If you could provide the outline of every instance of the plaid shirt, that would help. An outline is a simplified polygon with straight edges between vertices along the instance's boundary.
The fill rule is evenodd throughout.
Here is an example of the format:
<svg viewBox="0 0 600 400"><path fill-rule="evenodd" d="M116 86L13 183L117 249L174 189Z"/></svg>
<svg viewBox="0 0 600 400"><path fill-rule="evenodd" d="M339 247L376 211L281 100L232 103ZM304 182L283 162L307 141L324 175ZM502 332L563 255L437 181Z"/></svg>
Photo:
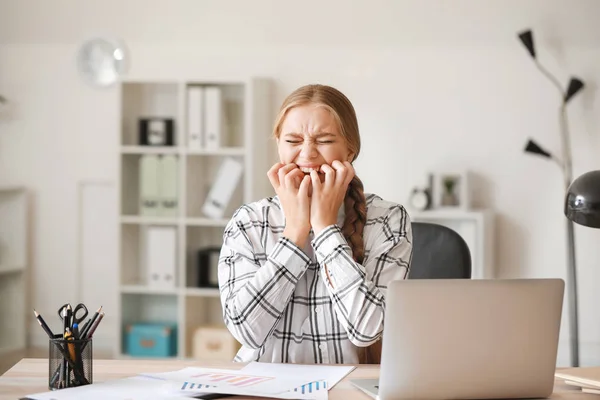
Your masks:
<svg viewBox="0 0 600 400"><path fill-rule="evenodd" d="M385 310L385 295L389 281L407 278L412 252L412 232L409 216L403 206L383 200L374 194L366 194L367 218L363 233L365 248L364 262L361 266L353 260L351 249L341 231L344 217L343 205L338 216L338 224L329 226L315 237L312 231L305 247L301 248L283 236L285 217L277 196L244 205L237 210L225 229L218 271L221 299L225 324L233 335L242 345L234 360L242 362L257 361L285 363L358 363L357 346L367 346L377 341L382 333ZM330 283L324 269L329 273Z"/></svg>

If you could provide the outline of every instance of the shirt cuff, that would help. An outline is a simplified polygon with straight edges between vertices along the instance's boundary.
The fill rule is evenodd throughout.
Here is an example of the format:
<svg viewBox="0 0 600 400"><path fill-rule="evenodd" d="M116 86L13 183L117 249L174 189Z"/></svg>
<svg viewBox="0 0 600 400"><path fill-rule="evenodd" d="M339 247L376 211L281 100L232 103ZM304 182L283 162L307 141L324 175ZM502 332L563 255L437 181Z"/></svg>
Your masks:
<svg viewBox="0 0 600 400"><path fill-rule="evenodd" d="M365 272L363 267L353 261L351 248L348 244L339 226L337 225L330 225L317 235L311 242L318 262L323 268L327 268L332 287L337 291L345 291L360 284L364 279Z"/></svg>
<svg viewBox="0 0 600 400"><path fill-rule="evenodd" d="M328 226L312 239L311 244L320 263L326 263L341 253L346 252L351 254L351 250L339 226L335 224Z"/></svg>
<svg viewBox="0 0 600 400"><path fill-rule="evenodd" d="M272 250L268 257L270 261L277 265L287 269L296 279L300 278L310 263L310 258L292 241L282 236Z"/></svg>

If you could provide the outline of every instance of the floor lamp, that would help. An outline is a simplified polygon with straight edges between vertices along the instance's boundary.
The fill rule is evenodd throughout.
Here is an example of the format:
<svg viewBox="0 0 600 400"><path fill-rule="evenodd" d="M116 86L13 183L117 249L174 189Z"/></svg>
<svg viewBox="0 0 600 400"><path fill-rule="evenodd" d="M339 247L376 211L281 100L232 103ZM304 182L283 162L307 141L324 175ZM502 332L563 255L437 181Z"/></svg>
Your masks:
<svg viewBox="0 0 600 400"><path fill-rule="evenodd" d="M565 92L559 81L553 76L541 65L536 56L533 34L532 30L526 30L517 34L520 40L529 52L537 67L550 81L558 90L562 100L559 109L559 123L562 147L562 157L559 159L543 149L533 140L529 140L525 148L526 152L549 158L556 162L562 169L565 189L567 193L572 182L572 160L566 108L569 101L584 88L584 83L576 77L571 77ZM571 363L573 367L579 367L579 344L578 325L577 282L575 250L574 225L573 220L566 218L567 260L567 279L570 333Z"/></svg>

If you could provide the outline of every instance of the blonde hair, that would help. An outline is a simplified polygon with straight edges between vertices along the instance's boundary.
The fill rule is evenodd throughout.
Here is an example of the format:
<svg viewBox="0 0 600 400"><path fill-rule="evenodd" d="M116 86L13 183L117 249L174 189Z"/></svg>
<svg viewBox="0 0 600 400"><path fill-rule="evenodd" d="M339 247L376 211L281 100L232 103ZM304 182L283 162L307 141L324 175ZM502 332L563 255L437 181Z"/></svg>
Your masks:
<svg viewBox="0 0 600 400"><path fill-rule="evenodd" d="M338 90L330 86L319 84L310 84L298 88L285 98L276 117L273 132L274 138L279 138L281 127L289 110L295 107L311 104L317 104L328 110L336 121L341 134L345 140L348 148L353 154L352 162L356 159L360 151L361 143L357 118L353 105L347 97ZM363 183L356 175L349 185L344 201L345 213L345 219L342 229L343 234L351 248L354 260L362 265L364 258L364 248L363 233L366 220L366 202ZM367 348L359 347L359 363L379 363L381 352L381 340Z"/></svg>

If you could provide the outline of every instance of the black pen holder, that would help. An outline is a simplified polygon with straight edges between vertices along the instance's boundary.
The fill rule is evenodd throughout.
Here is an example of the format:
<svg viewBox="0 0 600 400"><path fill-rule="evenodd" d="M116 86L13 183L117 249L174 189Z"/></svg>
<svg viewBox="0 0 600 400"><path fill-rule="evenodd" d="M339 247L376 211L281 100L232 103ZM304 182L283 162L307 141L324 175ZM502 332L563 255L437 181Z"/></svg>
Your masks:
<svg viewBox="0 0 600 400"><path fill-rule="evenodd" d="M69 340L60 338L49 339L49 389L54 390L85 385L92 383L92 368L93 362L92 339Z"/></svg>

